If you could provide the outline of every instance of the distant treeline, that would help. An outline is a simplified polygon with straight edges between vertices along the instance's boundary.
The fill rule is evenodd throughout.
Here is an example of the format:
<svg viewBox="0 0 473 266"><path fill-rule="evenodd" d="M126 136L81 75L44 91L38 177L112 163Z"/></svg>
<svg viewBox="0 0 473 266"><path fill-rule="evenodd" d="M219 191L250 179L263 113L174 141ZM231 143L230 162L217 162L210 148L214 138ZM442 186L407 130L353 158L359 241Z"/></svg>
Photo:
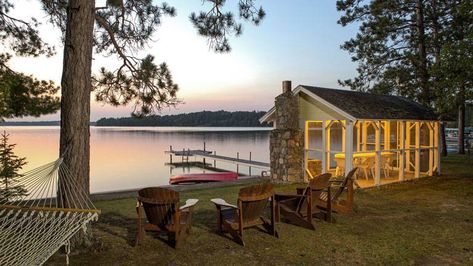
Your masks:
<svg viewBox="0 0 473 266"><path fill-rule="evenodd" d="M60 125L60 121L2 121L4 122L0 122L0 126L58 126Z"/></svg>
<svg viewBox="0 0 473 266"><path fill-rule="evenodd" d="M226 111L201 111L201 112L173 115L166 115L162 116L156 115L139 118L130 117L122 118L102 118L96 121L96 126L177 126L222 127L259 127L270 126L268 123L262 124L258 121L266 112L259 112L255 111L251 112L245 111L230 112Z"/></svg>
<svg viewBox="0 0 473 266"><path fill-rule="evenodd" d="M60 126L60 121L2 121L4 122L0 122L0 126ZM93 126L95 125L95 122L90 122L90 125Z"/></svg>

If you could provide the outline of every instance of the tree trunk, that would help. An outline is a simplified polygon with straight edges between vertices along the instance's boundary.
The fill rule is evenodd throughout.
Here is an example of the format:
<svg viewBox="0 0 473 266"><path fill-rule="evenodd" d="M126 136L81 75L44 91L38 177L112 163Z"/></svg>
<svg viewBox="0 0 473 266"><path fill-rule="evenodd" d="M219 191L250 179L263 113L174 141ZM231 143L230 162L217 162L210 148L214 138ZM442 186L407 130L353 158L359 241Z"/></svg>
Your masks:
<svg viewBox="0 0 473 266"><path fill-rule="evenodd" d="M435 62L437 65L441 65L441 55L440 57L441 49L441 42L439 33L440 29L439 20L439 15L437 7L437 0L430 0L432 11L431 20L432 18L432 33L433 43ZM445 124L441 121L440 135L441 133L441 145L442 149L441 152L442 156L447 156L448 154L446 139L445 130ZM438 91L441 90L439 83L439 79L436 75L433 78L433 84L434 94L433 92L434 101L438 97L443 95ZM439 120L442 121L442 117L440 115Z"/></svg>
<svg viewBox="0 0 473 266"><path fill-rule="evenodd" d="M458 111L458 153L461 154L465 154L465 143L464 139L465 119L465 89L466 88L462 87L459 94Z"/></svg>
<svg viewBox="0 0 473 266"><path fill-rule="evenodd" d="M431 0L432 13L432 30L433 44L435 60L436 63L440 63L440 59L441 59L440 55L441 51L441 43L439 31L440 31L439 19L439 15L437 7L437 0Z"/></svg>
<svg viewBox="0 0 473 266"><path fill-rule="evenodd" d="M441 138L441 142L442 148L441 153L444 157L448 155L447 144L446 140L445 127L445 123L443 122L440 123L441 128L440 130Z"/></svg>
<svg viewBox="0 0 473 266"><path fill-rule="evenodd" d="M421 89L421 95L420 99L422 104L426 106L431 106L431 99L430 90L428 82L429 78L428 76L427 63L427 57L425 41L424 11L423 0L416 0L416 25L418 37L418 52L419 60L418 64L419 81Z"/></svg>
<svg viewBox="0 0 473 266"><path fill-rule="evenodd" d="M64 48L63 69L61 83L62 90L61 103L60 157L63 157L63 161L70 171L72 178L75 178L80 188L89 193L89 163L90 155L89 138L90 108L91 78L91 71L93 44L93 34L95 6L95 0L69 0L67 10L67 19ZM57 195L65 200L64 207L73 206L73 203L68 201L63 195ZM79 236L76 240L83 238Z"/></svg>

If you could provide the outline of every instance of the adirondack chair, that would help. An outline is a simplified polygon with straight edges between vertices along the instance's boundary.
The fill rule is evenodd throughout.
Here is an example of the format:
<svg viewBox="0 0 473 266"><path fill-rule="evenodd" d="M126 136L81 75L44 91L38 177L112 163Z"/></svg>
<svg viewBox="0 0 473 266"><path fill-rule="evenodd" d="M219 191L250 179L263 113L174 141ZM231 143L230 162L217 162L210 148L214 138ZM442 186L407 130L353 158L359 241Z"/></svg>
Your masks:
<svg viewBox="0 0 473 266"><path fill-rule="evenodd" d="M136 242L137 246L143 239L145 231L154 231L160 233L162 232L167 233L169 244L175 247L185 238L190 231L191 227L193 206L199 201L196 199L188 199L184 205L179 208L179 193L171 189L155 187L150 187L139 190L136 209L138 218L138 229ZM147 222L143 223L143 209L147 219Z"/></svg>
<svg viewBox="0 0 473 266"><path fill-rule="evenodd" d="M273 188L269 182L261 184L245 187L240 190L236 206L228 203L222 199L212 199L211 201L215 204L217 211L217 226L218 232L223 233L228 232L238 244L245 246L243 239L243 231L247 228L262 225L268 232L270 234L276 237L279 237L275 227L274 211ZM271 216L270 221L262 215L269 204L271 207Z"/></svg>
<svg viewBox="0 0 473 266"><path fill-rule="evenodd" d="M349 213L353 212L353 204L354 182L354 175L358 168L354 168L349 172L343 180L337 180L331 181L331 187L336 189L334 194L333 192L333 196L328 193L324 192L321 194L320 198L317 202L317 207L321 209L327 210L330 208L332 212L341 213ZM347 191L345 199L342 199L341 196L345 190Z"/></svg>
<svg viewBox="0 0 473 266"><path fill-rule="evenodd" d="M308 229L315 230L315 227L312 220L315 217L323 216L326 221L331 221L331 213L330 202L327 208L323 209L317 208L316 204L323 192L330 194L330 183L331 173L326 173L317 176L310 179L307 187L297 189L297 193L276 193L275 196L277 209L276 216L276 221L279 222L281 217L282 216L294 224L304 227ZM310 177L312 177L310 173L308 173Z"/></svg>

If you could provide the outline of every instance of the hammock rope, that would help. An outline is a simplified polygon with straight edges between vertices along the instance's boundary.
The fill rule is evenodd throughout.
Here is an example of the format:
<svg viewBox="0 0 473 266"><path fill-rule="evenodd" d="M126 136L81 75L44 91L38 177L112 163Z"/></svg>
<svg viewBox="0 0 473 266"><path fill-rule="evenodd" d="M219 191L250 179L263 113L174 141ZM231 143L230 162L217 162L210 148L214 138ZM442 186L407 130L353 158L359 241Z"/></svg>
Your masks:
<svg viewBox="0 0 473 266"><path fill-rule="evenodd" d="M78 231L86 229L89 222L97 220L101 210L96 209L86 192L81 187L63 162L62 158L28 172L8 186L13 187L22 187L28 192L24 196L8 197L8 193L1 193L0 202L0 265L41 265L61 247L65 246L67 265L69 261L68 255L70 250L69 241ZM8 192L5 187L0 187L0 192Z"/></svg>

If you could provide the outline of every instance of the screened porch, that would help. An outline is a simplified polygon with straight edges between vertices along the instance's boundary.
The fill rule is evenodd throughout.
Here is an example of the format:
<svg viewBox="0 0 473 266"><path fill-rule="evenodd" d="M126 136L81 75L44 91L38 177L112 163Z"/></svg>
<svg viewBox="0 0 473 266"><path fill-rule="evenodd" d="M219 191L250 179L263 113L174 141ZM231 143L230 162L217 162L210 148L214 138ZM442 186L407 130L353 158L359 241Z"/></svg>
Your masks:
<svg viewBox="0 0 473 266"><path fill-rule="evenodd" d="M354 167L358 168L356 179L359 186L368 187L417 178L424 176L431 176L440 171L439 154L439 121L410 120L305 120L304 160L305 168L309 170L313 175L318 173L329 172L336 176L343 175Z"/></svg>

